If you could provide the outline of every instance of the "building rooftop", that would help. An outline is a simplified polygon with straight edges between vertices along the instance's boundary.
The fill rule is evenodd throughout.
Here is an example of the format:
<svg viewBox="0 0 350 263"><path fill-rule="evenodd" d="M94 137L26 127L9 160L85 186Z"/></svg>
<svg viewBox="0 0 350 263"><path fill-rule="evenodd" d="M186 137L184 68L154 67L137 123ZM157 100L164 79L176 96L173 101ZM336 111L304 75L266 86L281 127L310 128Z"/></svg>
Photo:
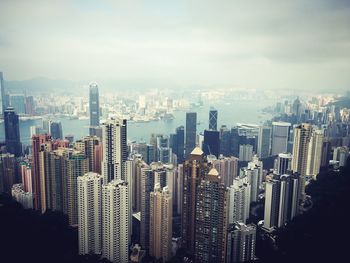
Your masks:
<svg viewBox="0 0 350 263"><path fill-rule="evenodd" d="M203 155L203 152L199 146L196 146L191 153L191 155Z"/></svg>

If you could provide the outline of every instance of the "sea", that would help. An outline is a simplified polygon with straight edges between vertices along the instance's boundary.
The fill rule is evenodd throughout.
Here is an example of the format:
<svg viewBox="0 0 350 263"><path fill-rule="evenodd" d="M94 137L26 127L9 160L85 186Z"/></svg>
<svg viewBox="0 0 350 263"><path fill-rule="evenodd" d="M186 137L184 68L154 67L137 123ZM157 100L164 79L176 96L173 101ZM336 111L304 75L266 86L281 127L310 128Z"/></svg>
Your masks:
<svg viewBox="0 0 350 263"><path fill-rule="evenodd" d="M152 133L168 135L175 132L176 128L182 125L185 127L186 112L197 112L197 134L208 128L209 114L210 106L218 110L218 130L222 124L230 128L238 123L253 124L263 124L263 122L272 118L271 114L267 114L262 111L265 108L272 105L276 102L272 100L259 100L255 99L249 100L234 100L229 102L205 104L202 106L194 106L185 110L178 110L173 112L174 119L170 120L159 120L147 122L127 122L127 133L128 141L134 141L138 142L143 141L149 142ZM59 121L62 123L63 136L70 135L74 135L74 140L79 139L89 134L89 119L71 119L63 117L52 120ZM30 137L30 126L42 126L42 119L35 120L20 120L20 130L21 142L25 145L31 144ZM4 122L0 122L0 141L5 141L4 126Z"/></svg>

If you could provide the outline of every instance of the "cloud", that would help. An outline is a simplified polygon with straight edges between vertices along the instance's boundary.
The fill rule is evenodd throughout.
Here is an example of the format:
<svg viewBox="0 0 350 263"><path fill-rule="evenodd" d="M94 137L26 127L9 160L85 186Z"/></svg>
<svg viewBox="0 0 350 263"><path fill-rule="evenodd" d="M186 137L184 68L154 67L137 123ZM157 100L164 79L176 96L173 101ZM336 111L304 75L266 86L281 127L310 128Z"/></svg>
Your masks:
<svg viewBox="0 0 350 263"><path fill-rule="evenodd" d="M350 83L350 6L348 1L335 0L252 1L162 1L20 1L0 1L0 68L9 79L21 79L41 76L74 80L86 80L95 79L101 82L122 79L161 80L164 86L170 83L186 86L194 84L205 85L221 83L258 88L285 88L306 87L322 89L347 89Z"/></svg>

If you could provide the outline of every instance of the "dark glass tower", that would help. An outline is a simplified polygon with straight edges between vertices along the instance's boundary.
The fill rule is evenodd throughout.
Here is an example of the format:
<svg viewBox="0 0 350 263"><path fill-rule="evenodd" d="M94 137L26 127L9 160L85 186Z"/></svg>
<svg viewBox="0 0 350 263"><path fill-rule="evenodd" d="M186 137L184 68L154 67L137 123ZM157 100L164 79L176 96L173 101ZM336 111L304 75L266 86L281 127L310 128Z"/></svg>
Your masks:
<svg viewBox="0 0 350 263"><path fill-rule="evenodd" d="M197 113L195 112L190 112L186 113L186 156L188 156L195 147L196 145L196 129L197 117Z"/></svg>
<svg viewBox="0 0 350 263"><path fill-rule="evenodd" d="M15 111L13 107L9 107L5 110L4 114L5 128L5 135L6 147L8 152L13 154L17 157L22 155L22 148L20 140L19 122L19 118Z"/></svg>
<svg viewBox="0 0 350 263"><path fill-rule="evenodd" d="M176 127L176 132L175 134L171 134L170 138L170 142L173 153L175 153L176 154L178 163L182 163L184 160L184 128L185 127L181 126L177 128Z"/></svg>
<svg viewBox="0 0 350 263"><path fill-rule="evenodd" d="M89 97L90 120L90 135L96 135L95 129L98 125L99 126L100 109L99 102L99 92L97 83L94 82L90 84Z"/></svg>
<svg viewBox="0 0 350 263"><path fill-rule="evenodd" d="M3 74L4 73L0 72L0 115L2 115L6 109L5 100L5 92L3 78Z"/></svg>
<svg viewBox="0 0 350 263"><path fill-rule="evenodd" d="M216 109L212 108L211 108L209 112L209 130L212 130L216 131L217 129L217 125L218 111Z"/></svg>
<svg viewBox="0 0 350 263"><path fill-rule="evenodd" d="M61 122L51 122L50 126L51 135L53 139L63 139L62 128Z"/></svg>
<svg viewBox="0 0 350 263"><path fill-rule="evenodd" d="M204 150L205 155L210 155L208 154L214 155L218 158L220 151L220 135L219 131L209 130L205 130L204 133L203 152Z"/></svg>

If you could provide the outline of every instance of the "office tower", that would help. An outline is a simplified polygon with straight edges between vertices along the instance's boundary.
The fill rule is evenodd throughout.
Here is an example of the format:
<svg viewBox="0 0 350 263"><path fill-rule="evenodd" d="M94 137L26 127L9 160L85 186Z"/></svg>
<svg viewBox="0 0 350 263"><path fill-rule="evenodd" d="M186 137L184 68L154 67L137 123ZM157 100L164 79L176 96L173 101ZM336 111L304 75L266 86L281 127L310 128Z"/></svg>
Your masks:
<svg viewBox="0 0 350 263"><path fill-rule="evenodd" d="M230 141L231 141L230 145L231 147L230 152L233 156L238 157L239 155L240 136L239 135L238 127L235 127L231 128L231 137Z"/></svg>
<svg viewBox="0 0 350 263"><path fill-rule="evenodd" d="M62 126L61 122L57 121L56 123L56 121L52 121L50 124L50 132L52 139L63 139Z"/></svg>
<svg viewBox="0 0 350 263"><path fill-rule="evenodd" d="M249 144L239 145L239 160L242 161L248 161L252 160L253 154L253 146Z"/></svg>
<svg viewBox="0 0 350 263"><path fill-rule="evenodd" d="M157 137L157 157L158 157L157 161L159 161L163 163L171 163L172 161L172 150L170 147L169 137L167 136L163 136L163 135Z"/></svg>
<svg viewBox="0 0 350 263"><path fill-rule="evenodd" d="M232 155L231 150L231 133L229 129L228 129L226 125L222 125L220 129L220 153L224 155L225 156L230 156Z"/></svg>
<svg viewBox="0 0 350 263"><path fill-rule="evenodd" d="M227 252L226 261L227 263L246 262L251 262L255 260L256 235L256 226L253 224L246 225L243 223L237 223L229 226L227 237Z"/></svg>
<svg viewBox="0 0 350 263"><path fill-rule="evenodd" d="M11 94L10 97L10 103L11 105L14 109L17 114L21 115L25 114L25 96L22 94Z"/></svg>
<svg viewBox="0 0 350 263"><path fill-rule="evenodd" d="M183 200L183 164L178 164L178 166L176 170L177 174L176 191L176 200L177 214L180 215L182 214Z"/></svg>
<svg viewBox="0 0 350 263"><path fill-rule="evenodd" d="M130 242L129 237L129 229L130 225L128 211L128 201L128 187L126 182L119 180L114 180L102 186L102 257L105 258L114 263L128 263L128 247Z"/></svg>
<svg viewBox="0 0 350 263"><path fill-rule="evenodd" d="M2 115L5 111L8 105L6 105L5 96L5 90L3 76L3 72L0 72L0 115Z"/></svg>
<svg viewBox="0 0 350 263"><path fill-rule="evenodd" d="M78 206L78 228L79 250L79 255L90 254L100 254L102 250L101 242L102 228L102 176L96 173L90 172L86 174L77 178L77 182Z"/></svg>
<svg viewBox="0 0 350 263"><path fill-rule="evenodd" d="M258 144L257 153L260 158L267 158L270 154L270 149L271 133L271 129L272 128L268 127L261 126L259 129Z"/></svg>
<svg viewBox="0 0 350 263"><path fill-rule="evenodd" d="M321 164L322 151L323 143L323 135L322 131L318 130L314 130L311 135L311 136L308 149L308 155L307 160L308 158L307 165L306 174L315 177L317 176L320 170Z"/></svg>
<svg viewBox="0 0 350 263"><path fill-rule="evenodd" d="M7 153L3 153L5 154L0 154L0 193L4 193L11 194L11 190L14 183L15 184L17 180L17 164L15 155Z"/></svg>
<svg viewBox="0 0 350 263"><path fill-rule="evenodd" d="M197 117L197 113L195 112L187 112L186 115L186 132L185 141L186 139L185 152L187 158L195 147L196 145L196 133Z"/></svg>
<svg viewBox="0 0 350 263"><path fill-rule="evenodd" d="M88 159L89 165L89 169L88 167L89 172L94 172L99 173L99 162L101 161L101 157L97 155L101 154L100 153L96 148L100 145L100 139L96 136L87 136L79 140L78 139L75 143L74 148L84 153L86 158Z"/></svg>
<svg viewBox="0 0 350 263"><path fill-rule="evenodd" d="M183 192L181 220L182 246L190 252L193 256L195 252L195 235L196 223L197 199L196 201L197 193L197 189L200 182L203 177L207 174L209 169L208 164L205 160L204 154L200 148L196 147L191 153L188 159L184 161L183 168Z"/></svg>
<svg viewBox="0 0 350 263"><path fill-rule="evenodd" d="M278 155L279 153L283 153L287 152L288 140L289 136L289 132L291 124L290 123L282 122L273 122L272 125L272 130L271 155Z"/></svg>
<svg viewBox="0 0 350 263"><path fill-rule="evenodd" d="M346 165L346 164L349 154L349 148L346 146L340 146L342 147L337 147L334 149L333 156L333 161L338 161L339 163L339 167L347 166Z"/></svg>
<svg viewBox="0 0 350 263"><path fill-rule="evenodd" d="M225 187L229 187L233 184L233 180L237 177L238 173L238 163L239 159L235 157L224 157L220 155L219 159L212 161L212 165L216 168L220 175L221 181L225 186Z"/></svg>
<svg viewBox="0 0 350 263"><path fill-rule="evenodd" d="M23 186L22 184L14 184L12 187L11 192L12 198L22 205L24 209L33 209L33 193L28 192L24 191Z"/></svg>
<svg viewBox="0 0 350 263"><path fill-rule="evenodd" d="M159 182L154 186L154 191L150 193L150 255L156 258L156 260L162 259L164 263L165 262L171 259L172 237L172 199L171 194L167 186L161 189Z"/></svg>
<svg viewBox="0 0 350 263"><path fill-rule="evenodd" d="M289 153L280 153L277 158L276 172L277 175L281 175L285 174L289 171L291 171L292 155Z"/></svg>
<svg viewBox="0 0 350 263"><path fill-rule="evenodd" d="M34 198L34 208L37 210L41 210L41 197L40 178L41 171L40 168L40 161L39 156L41 151L45 149L46 145L48 145L51 141L51 136L46 134L43 134L39 135L34 135L32 138L32 166L33 170Z"/></svg>
<svg viewBox="0 0 350 263"><path fill-rule="evenodd" d="M34 101L33 96L27 96L25 99L25 113L28 115L32 116L34 113Z"/></svg>
<svg viewBox="0 0 350 263"><path fill-rule="evenodd" d="M205 130L204 133L203 150L205 155L214 155L218 158L219 157L220 149L219 150L220 144L220 135L219 131L213 130Z"/></svg>
<svg viewBox="0 0 350 263"><path fill-rule="evenodd" d="M11 153L18 157L22 155L22 146L20 140L19 118L15 111L13 107L8 107L4 112L5 134L5 139L7 152Z"/></svg>
<svg viewBox="0 0 350 263"><path fill-rule="evenodd" d="M250 209L250 203L251 185L248 183L247 178L237 178L233 180L233 184L228 188L229 199L228 206L228 220L229 224L237 222L247 223L246 222L249 217Z"/></svg>
<svg viewBox="0 0 350 263"><path fill-rule="evenodd" d="M264 216L264 227L269 229L278 225L279 203L281 190L280 189L280 181L278 180L272 179L274 180L267 181L265 185L265 195Z"/></svg>
<svg viewBox="0 0 350 263"><path fill-rule="evenodd" d="M218 111L216 109L212 108L210 108L209 115L209 130L216 131L217 131L217 127Z"/></svg>
<svg viewBox="0 0 350 263"><path fill-rule="evenodd" d="M299 200L301 204L305 198L305 177L307 174L307 168L309 160L308 159L309 148L310 144L312 129L311 124L304 123L294 128L293 156L292 163L291 167L293 172L296 172L300 174L300 181Z"/></svg>
<svg viewBox="0 0 350 263"><path fill-rule="evenodd" d="M56 140L57 139L63 139L62 129L62 125L60 121L54 121L50 123L50 132L52 139Z"/></svg>
<svg viewBox="0 0 350 263"><path fill-rule="evenodd" d="M124 163L127 159L128 155L127 150L127 124L126 120L112 119L104 123L102 127L103 132L102 141L103 154L102 157L102 174L104 178L104 183L107 183L115 179L125 179Z"/></svg>
<svg viewBox="0 0 350 263"><path fill-rule="evenodd" d="M227 221L227 193L224 186L220 181L219 174L215 168L212 168L200 181L197 187L196 199L195 222L195 262L225 262Z"/></svg>
<svg viewBox="0 0 350 263"><path fill-rule="evenodd" d="M171 147L174 154L176 154L178 162L178 163L182 163L184 160L184 127L182 126L178 127L177 126L175 134L173 134L170 147Z"/></svg>
<svg viewBox="0 0 350 263"><path fill-rule="evenodd" d="M96 135L94 128L100 125L100 119L99 121L100 114L99 97L99 93L98 86L96 82L92 82L89 86L89 100L90 120L90 135Z"/></svg>
<svg viewBox="0 0 350 263"><path fill-rule="evenodd" d="M149 241L150 225L150 193L153 192L155 179L154 178L154 173L149 166L141 167L140 194L140 204L141 218L140 237L140 241L142 248L148 251L149 249L149 245L150 239Z"/></svg>

